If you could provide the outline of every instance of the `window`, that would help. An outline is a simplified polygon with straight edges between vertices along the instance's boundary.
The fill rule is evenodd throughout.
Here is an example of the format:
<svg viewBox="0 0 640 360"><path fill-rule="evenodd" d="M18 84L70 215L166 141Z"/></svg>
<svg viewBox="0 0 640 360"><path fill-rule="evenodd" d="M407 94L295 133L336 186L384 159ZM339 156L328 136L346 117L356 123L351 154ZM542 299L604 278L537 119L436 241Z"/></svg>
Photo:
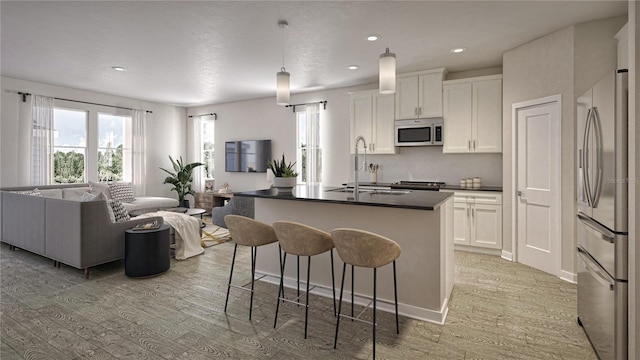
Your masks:
<svg viewBox="0 0 640 360"><path fill-rule="evenodd" d="M81 183L86 182L87 154L87 111L82 111L58 108L54 108L53 125L54 129L53 138L53 183Z"/></svg>
<svg viewBox="0 0 640 360"><path fill-rule="evenodd" d="M296 163L296 171L298 174L298 183L303 183L303 184L307 182L307 175L306 171L307 163L307 131L306 127L307 123L306 118L306 111L296 113L297 123L297 140Z"/></svg>
<svg viewBox="0 0 640 360"><path fill-rule="evenodd" d="M84 183L89 180L106 181L133 181L132 148L133 139L132 132L132 116L113 113L100 113L97 107L72 108L73 104L64 103L63 107L53 107L53 139L52 154L53 160L52 183Z"/></svg>
<svg viewBox="0 0 640 360"><path fill-rule="evenodd" d="M131 157L132 149L132 122L130 116L121 116L98 113L98 138L97 163L98 181L132 181L132 168Z"/></svg>
<svg viewBox="0 0 640 360"><path fill-rule="evenodd" d="M200 162L204 163L203 169L201 173L204 179L214 179L214 156L215 152L214 147L214 121L210 119L206 120L202 118L201 125L201 145Z"/></svg>
<svg viewBox="0 0 640 360"><path fill-rule="evenodd" d="M322 151L319 145L319 135L320 134L318 113L316 108L315 116L310 115L307 111L296 112L297 132L296 171L298 174L298 183L307 184L318 183L322 181Z"/></svg>

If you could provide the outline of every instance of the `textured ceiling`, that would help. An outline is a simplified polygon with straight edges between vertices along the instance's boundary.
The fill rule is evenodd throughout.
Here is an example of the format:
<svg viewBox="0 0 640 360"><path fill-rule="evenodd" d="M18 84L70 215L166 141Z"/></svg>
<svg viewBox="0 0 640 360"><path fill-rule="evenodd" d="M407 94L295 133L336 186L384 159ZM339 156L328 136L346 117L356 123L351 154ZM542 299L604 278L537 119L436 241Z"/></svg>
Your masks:
<svg viewBox="0 0 640 360"><path fill-rule="evenodd" d="M502 52L574 23L626 14L627 1L376 1L297 1L158 2L152 1L82 1L62 2L0 1L1 49L1 75L151 101L184 106L226 102L245 99L275 96L275 76L282 64L282 30L277 26L278 19L286 19L290 26L285 31L285 67L291 73L292 93L376 82L378 58L387 46L397 55L398 72L444 67L450 71L461 71L502 65ZM382 38L375 42L366 41L367 34L379 34ZM449 53L453 47L464 47L468 50L461 54ZM115 72L111 66L125 66L126 72ZM347 70L350 64L360 65L359 70Z"/></svg>

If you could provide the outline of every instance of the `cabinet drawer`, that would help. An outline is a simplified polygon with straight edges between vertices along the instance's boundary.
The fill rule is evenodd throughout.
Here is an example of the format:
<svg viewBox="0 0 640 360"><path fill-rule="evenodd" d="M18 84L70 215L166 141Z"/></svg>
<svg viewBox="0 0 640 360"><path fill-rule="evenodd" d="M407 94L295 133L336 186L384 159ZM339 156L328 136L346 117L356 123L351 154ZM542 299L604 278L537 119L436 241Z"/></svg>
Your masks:
<svg viewBox="0 0 640 360"><path fill-rule="evenodd" d="M502 204L502 194L500 193L479 191L455 191L454 194L454 202L463 202L479 204Z"/></svg>

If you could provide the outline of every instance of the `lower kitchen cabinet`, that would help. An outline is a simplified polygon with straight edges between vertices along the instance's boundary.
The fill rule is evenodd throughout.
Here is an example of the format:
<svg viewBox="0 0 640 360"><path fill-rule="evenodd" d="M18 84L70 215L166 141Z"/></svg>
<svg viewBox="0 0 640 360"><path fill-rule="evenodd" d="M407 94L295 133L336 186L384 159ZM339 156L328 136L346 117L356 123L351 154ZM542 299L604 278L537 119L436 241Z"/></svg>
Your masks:
<svg viewBox="0 0 640 360"><path fill-rule="evenodd" d="M460 192L456 191L454 194L454 244L479 248L500 250L502 247L502 194L498 194L490 192Z"/></svg>

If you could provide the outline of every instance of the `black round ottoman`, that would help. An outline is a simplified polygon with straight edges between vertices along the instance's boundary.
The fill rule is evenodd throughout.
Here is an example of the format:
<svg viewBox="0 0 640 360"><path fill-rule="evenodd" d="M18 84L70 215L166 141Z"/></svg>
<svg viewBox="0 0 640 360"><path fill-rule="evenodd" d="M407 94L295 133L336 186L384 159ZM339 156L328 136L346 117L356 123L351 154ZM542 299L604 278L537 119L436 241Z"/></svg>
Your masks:
<svg viewBox="0 0 640 360"><path fill-rule="evenodd" d="M134 230L130 229L125 231L125 274L130 277L148 277L160 274L166 271L170 268L170 247L169 226L164 224L157 229L145 230Z"/></svg>

